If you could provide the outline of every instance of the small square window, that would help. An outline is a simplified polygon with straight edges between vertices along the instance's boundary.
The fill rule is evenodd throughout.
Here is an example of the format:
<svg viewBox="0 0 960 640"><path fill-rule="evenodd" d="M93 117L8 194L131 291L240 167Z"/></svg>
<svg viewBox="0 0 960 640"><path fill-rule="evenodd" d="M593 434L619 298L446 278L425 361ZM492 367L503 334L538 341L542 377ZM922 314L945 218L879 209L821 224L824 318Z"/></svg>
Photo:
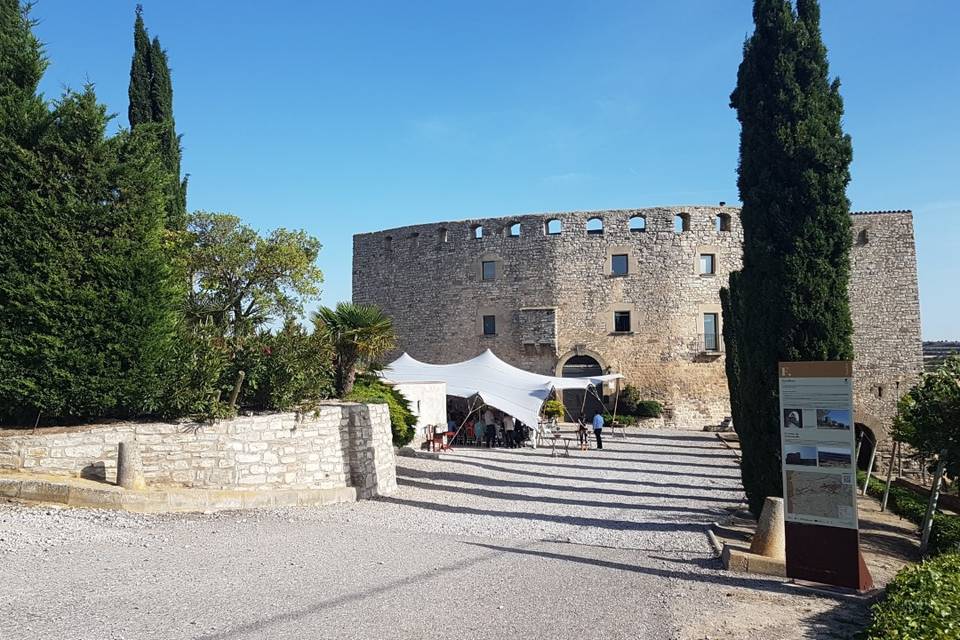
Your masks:
<svg viewBox="0 0 960 640"><path fill-rule="evenodd" d="M486 336L492 336L496 335L496 319L495 315L483 315L483 334Z"/></svg>
<svg viewBox="0 0 960 640"><path fill-rule="evenodd" d="M611 259L611 274L615 276L628 275L628 255L624 254L614 254Z"/></svg>
<svg viewBox="0 0 960 640"><path fill-rule="evenodd" d="M701 254L699 258L700 275L715 275L715 254Z"/></svg>
<svg viewBox="0 0 960 640"><path fill-rule="evenodd" d="M630 332L631 328L630 323L630 311L614 311L614 332L624 332L622 333Z"/></svg>
<svg viewBox="0 0 960 640"><path fill-rule="evenodd" d="M482 261L482 280L487 281L491 281L495 280L496 276L496 261Z"/></svg>

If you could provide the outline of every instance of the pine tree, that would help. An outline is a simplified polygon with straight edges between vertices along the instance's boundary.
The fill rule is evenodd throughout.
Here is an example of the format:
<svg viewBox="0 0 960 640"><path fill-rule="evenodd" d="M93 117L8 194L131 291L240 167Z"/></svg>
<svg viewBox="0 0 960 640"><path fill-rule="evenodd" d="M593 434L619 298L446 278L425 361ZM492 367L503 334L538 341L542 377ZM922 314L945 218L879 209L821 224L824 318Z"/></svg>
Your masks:
<svg viewBox="0 0 960 640"><path fill-rule="evenodd" d="M163 165L173 178L168 185L167 204L167 228L179 231L186 227L186 178L181 179L181 153L180 138L177 134L173 114L173 102L172 85L167 55L156 36L151 42L142 17L142 5L137 5L134 29L134 51L130 73L128 114L131 129L143 128L151 130L158 139L158 149Z"/></svg>
<svg viewBox="0 0 960 640"><path fill-rule="evenodd" d="M842 130L843 105L838 80L830 81L826 51L821 38L817 0L797 0L796 11L788 0L754 0L755 31L747 40L731 102L741 126L738 178L744 236L743 269L732 277L723 297L725 339L729 349L727 368L733 417L742 444L742 478L752 512L759 514L765 496L782 494L779 433L777 361L808 360L843 360L852 358L852 327L848 299L850 233L849 203L845 194L853 151L850 139Z"/></svg>

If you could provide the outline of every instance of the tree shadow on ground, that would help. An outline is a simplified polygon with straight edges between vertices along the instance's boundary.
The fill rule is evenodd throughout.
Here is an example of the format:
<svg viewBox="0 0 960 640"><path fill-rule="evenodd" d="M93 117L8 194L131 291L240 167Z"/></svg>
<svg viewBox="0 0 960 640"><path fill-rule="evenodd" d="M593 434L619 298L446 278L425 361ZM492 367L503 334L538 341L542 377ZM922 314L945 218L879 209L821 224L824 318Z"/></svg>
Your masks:
<svg viewBox="0 0 960 640"><path fill-rule="evenodd" d="M397 468L397 478L431 480L435 482L455 482L467 484L500 487L539 489L572 493L596 494L640 498L648 497L655 498L663 498L690 499L706 502L717 502L738 505L742 500L706 495L696 495L661 492L647 492L608 488L586 487L563 484L551 484L491 478L476 475L448 472L434 472L408 468ZM687 486L686 489L696 489L696 486ZM621 506L616 503L610 506Z"/></svg>
<svg viewBox="0 0 960 640"><path fill-rule="evenodd" d="M633 457L623 457L604 455L590 455L576 456L580 459L620 462L641 463L649 465L665 465L704 468L719 468L728 469L737 463L736 457L731 454L729 457L713 456L710 457L725 461L720 464L709 464L697 462L680 462L675 464L666 461L648 460L643 460L641 456ZM496 453L507 456L514 456L525 459L530 458L553 458L558 457L550 453L534 453L527 451L516 451L504 450Z"/></svg>
<svg viewBox="0 0 960 640"><path fill-rule="evenodd" d="M715 516L721 513L720 509L698 508L667 505L650 505L609 501L587 500L581 500L539 495L533 496L520 493L493 491L486 489L450 486L434 483L422 482L405 478L398 478L398 484L427 490L457 493L485 498L504 500L515 502L529 502L545 504L556 504L580 507L589 507L636 511L644 511L666 513L679 513L700 514L708 516Z"/></svg>
<svg viewBox="0 0 960 640"><path fill-rule="evenodd" d="M732 587L739 587L787 593L789 591L784 581L770 578L742 577L719 572L713 573L706 573L658 568L542 550L501 546L478 542L463 542L465 544L495 551L589 565L605 568L693 582L702 582ZM667 558L670 562L714 569L719 569L719 560L715 558L708 559L680 560L673 558Z"/></svg>
<svg viewBox="0 0 960 640"><path fill-rule="evenodd" d="M507 464L565 469L582 469L597 472L635 473L639 470L634 468L616 467L604 467L592 465L551 463L530 461L518 458L500 458L495 461ZM647 470L651 473L664 476L678 476L696 478L716 479L720 478L739 479L739 467L731 465L715 466L715 468L733 472L729 475L722 475L718 473L699 473L687 471L676 471L656 469ZM443 461L451 460L450 454L443 454Z"/></svg>
<svg viewBox="0 0 960 640"><path fill-rule="evenodd" d="M702 443L715 440L715 436L711 435L677 435L654 433L627 433L625 438L660 440L701 442Z"/></svg>
<svg viewBox="0 0 960 640"><path fill-rule="evenodd" d="M518 468L506 467L480 462L473 458L445 455L443 461L447 463L452 463L466 465L497 472L556 480L567 480L592 483L629 485L634 486L646 486L662 488L674 488L689 489L694 486L698 490L721 491L741 491L738 480L736 485L728 486L681 484L683 483L663 483L635 480L627 478L616 478L572 476L541 472ZM733 476L700 476L704 477L736 480Z"/></svg>
<svg viewBox="0 0 960 640"><path fill-rule="evenodd" d="M388 503L432 511L470 515L499 517L513 519L548 522L579 527L593 527L620 531L685 532L705 532L708 518L698 523L685 521L669 522L642 522L601 518L483 509L456 505L450 505L386 496L381 496L374 500Z"/></svg>

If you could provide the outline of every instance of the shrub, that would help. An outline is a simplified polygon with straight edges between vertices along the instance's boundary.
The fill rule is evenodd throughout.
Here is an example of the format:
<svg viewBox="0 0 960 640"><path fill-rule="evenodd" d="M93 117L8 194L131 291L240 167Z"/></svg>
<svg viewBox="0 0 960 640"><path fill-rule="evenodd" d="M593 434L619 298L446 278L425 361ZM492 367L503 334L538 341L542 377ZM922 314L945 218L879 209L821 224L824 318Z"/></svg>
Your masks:
<svg viewBox="0 0 960 640"><path fill-rule="evenodd" d="M389 408L394 446L401 447L406 445L414 438L417 418L410 410L408 402L404 396L394 388L371 376L358 376L350 393L342 399L349 401L381 403L386 403Z"/></svg>
<svg viewBox="0 0 960 640"><path fill-rule="evenodd" d="M191 327L182 326L180 338L167 365L165 392L154 412L165 418L189 416L201 419L209 419L228 416L233 412L222 399L222 381L230 364L230 350L218 327L211 322L204 322Z"/></svg>
<svg viewBox="0 0 960 640"><path fill-rule="evenodd" d="M332 370L329 349L324 341L316 333L310 334L300 325L294 321L288 321L280 331L275 334L264 332L247 342L234 367L236 371L243 370L246 375L240 403L243 407L256 410L287 410L298 406L305 407L332 395ZM236 373L226 379L225 384L232 387L236 377Z"/></svg>
<svg viewBox="0 0 960 640"><path fill-rule="evenodd" d="M936 513L932 524L929 542L929 552L934 555L955 552L960 550L960 516ZM891 511L921 526L928 504L927 499L903 487L891 486L887 505ZM881 500L884 491L885 483L871 476L868 493ZM865 474L858 471L858 481L861 487L865 478Z"/></svg>
<svg viewBox="0 0 960 640"><path fill-rule="evenodd" d="M618 414L616 417L616 422L628 426L635 426L638 422L638 418L635 416ZM614 421L614 416L608 412L603 415L605 426L610 426Z"/></svg>
<svg viewBox="0 0 960 640"><path fill-rule="evenodd" d="M547 400L543 406L543 414L548 418L557 418L559 419L563 417L565 410L563 404L557 400Z"/></svg>
<svg viewBox="0 0 960 640"><path fill-rule="evenodd" d="M617 409L618 416L622 414L639 417L661 417L663 408L661 404L654 400L643 399L639 389L631 385L626 385L621 392Z"/></svg>
<svg viewBox="0 0 960 640"><path fill-rule="evenodd" d="M947 554L921 564L905 568L888 584L885 599L873 606L873 621L867 632L867 640L943 640L960 638L960 554Z"/></svg>

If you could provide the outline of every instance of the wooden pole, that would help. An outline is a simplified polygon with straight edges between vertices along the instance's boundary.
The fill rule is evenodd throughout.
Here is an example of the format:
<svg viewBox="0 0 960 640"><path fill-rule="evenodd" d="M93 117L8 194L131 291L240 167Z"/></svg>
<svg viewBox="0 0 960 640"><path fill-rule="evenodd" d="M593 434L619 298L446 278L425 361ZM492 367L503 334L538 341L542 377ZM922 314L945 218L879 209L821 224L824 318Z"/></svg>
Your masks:
<svg viewBox="0 0 960 640"><path fill-rule="evenodd" d="M866 495L869 484L871 477L873 468L878 446L878 442L874 442L869 461L864 484L861 495Z"/></svg>
<svg viewBox="0 0 960 640"><path fill-rule="evenodd" d="M891 455L886 479L885 488L881 504L881 512L885 512L887 504L892 481L892 474L897 454L901 445L899 441L894 441L893 448L891 451Z"/></svg>
<svg viewBox="0 0 960 640"><path fill-rule="evenodd" d="M931 489L929 502L925 516L923 521L920 551L922 557L927 555L929 539L932 527L933 519L938 501L941 482L946 463L947 450L941 450Z"/></svg>
<svg viewBox="0 0 960 640"><path fill-rule="evenodd" d="M245 378L245 371L242 370L238 372L236 381L231 393L229 401L229 405L232 409L236 408L236 404L243 382Z"/></svg>

